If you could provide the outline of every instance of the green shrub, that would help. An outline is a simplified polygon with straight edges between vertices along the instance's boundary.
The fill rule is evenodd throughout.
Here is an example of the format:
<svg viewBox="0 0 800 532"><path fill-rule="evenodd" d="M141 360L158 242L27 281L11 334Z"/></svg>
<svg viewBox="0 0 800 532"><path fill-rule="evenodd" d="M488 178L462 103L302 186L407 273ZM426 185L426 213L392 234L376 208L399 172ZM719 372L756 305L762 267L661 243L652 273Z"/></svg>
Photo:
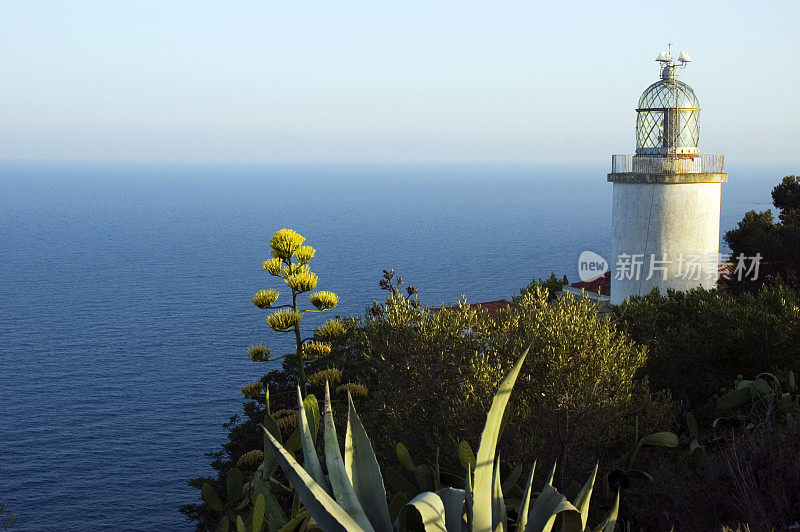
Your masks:
<svg viewBox="0 0 800 532"><path fill-rule="evenodd" d="M669 292L664 296L654 291L647 295L633 298L615 310L616 316L629 336L650 349L645 371L654 389L668 389L691 410L701 410L712 395L740 375L753 375L778 368L797 369L800 340L800 298L797 292L778 283L764 287L756 293L733 294L697 289L687 292Z"/></svg>
<svg viewBox="0 0 800 532"><path fill-rule="evenodd" d="M633 440L635 418L639 417L643 433L672 428L677 408L666 395L653 395L635 375L645 362L646 352L597 312L594 302L570 297L550 303L545 289L538 288L521 296L517 305L507 307L494 318L463 302L452 308L417 308L403 297L391 296L379 310L368 313L349 333L342 349L336 354L337 364L369 388L371 397L360 410L382 460L392 459L396 441L407 442L412 455L432 458L440 448L442 465L453 470L459 466L455 451L462 440L474 440L482 428L471 412L488 407L494 385L514 363L516 354L528 343L531 347L515 389L519 407L509 411L505 430L510 434L500 451L507 461L523 463L533 451L550 460L559 460L564 477L589 472L597 456L605 466L621 458L620 441Z"/></svg>

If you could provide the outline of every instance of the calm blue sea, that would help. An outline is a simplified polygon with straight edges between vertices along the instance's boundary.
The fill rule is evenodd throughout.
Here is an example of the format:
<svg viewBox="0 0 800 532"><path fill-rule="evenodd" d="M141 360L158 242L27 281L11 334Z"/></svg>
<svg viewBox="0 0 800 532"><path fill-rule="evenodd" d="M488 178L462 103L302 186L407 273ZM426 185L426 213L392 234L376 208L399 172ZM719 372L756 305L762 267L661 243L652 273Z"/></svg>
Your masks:
<svg viewBox="0 0 800 532"><path fill-rule="evenodd" d="M279 353L289 350L289 339L270 332L249 297L260 288L279 287L261 268L270 234L283 226L299 230L318 251L312 264L320 279L319 287L340 293L340 314L360 314L374 300L384 297L377 284L383 268L393 268L419 287L424 303L454 302L464 293L470 301L509 298L532 279L555 271L576 278L578 253L586 249L609 255L611 185L605 182L607 160L592 166L343 166L291 166L22 162L0 162L0 499L19 515L18 531L79 529L162 530L190 529L177 507L198 498L186 479L211 472L205 452L216 449L226 436L221 424L241 409L239 387L258 378L268 368L248 361L247 346L264 341ZM793 168L753 169L729 164L730 182L723 186L722 228L730 227L750 208L766 208L771 186Z"/></svg>

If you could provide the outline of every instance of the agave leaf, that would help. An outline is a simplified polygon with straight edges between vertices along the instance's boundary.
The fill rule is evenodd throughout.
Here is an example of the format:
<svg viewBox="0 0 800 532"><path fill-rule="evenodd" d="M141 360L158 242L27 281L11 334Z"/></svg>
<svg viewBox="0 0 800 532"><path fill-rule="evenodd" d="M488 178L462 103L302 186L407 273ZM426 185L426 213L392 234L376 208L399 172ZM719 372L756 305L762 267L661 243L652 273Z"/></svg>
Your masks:
<svg viewBox="0 0 800 532"><path fill-rule="evenodd" d="M502 482L502 488L504 493L510 493L521 475L522 469L521 464L516 464L512 470L506 478Z"/></svg>
<svg viewBox="0 0 800 532"><path fill-rule="evenodd" d="M517 522L517 530L520 532L524 532L527 522L530 509L530 500L532 493L532 483L536 466L536 461L534 461L520 504Z"/></svg>
<svg viewBox="0 0 800 532"><path fill-rule="evenodd" d="M373 531L372 526L363 509L357 497L347 473L340 450L333 418L329 387L326 382L326 389L324 423L324 442L326 462L330 483L337 502L363 529L369 532Z"/></svg>
<svg viewBox="0 0 800 532"><path fill-rule="evenodd" d="M234 467L228 470L227 477L227 497L228 505L232 504L238 501L240 497L243 485L243 476L240 470Z"/></svg>
<svg viewBox="0 0 800 532"><path fill-rule="evenodd" d="M660 432L656 433L650 434L642 438L641 445L659 446L673 448L678 446L679 442L678 436L671 432Z"/></svg>
<svg viewBox="0 0 800 532"><path fill-rule="evenodd" d="M530 512L525 530L528 532L550 532L559 513L566 512L571 512L580 520L580 512L560 493L549 483L544 486L544 488L536 499Z"/></svg>
<svg viewBox="0 0 800 532"><path fill-rule="evenodd" d="M408 502L408 498L405 493L402 492L395 495L392 499L388 506L390 518L394 522L397 518L400 512L403 507Z"/></svg>
<svg viewBox="0 0 800 532"><path fill-rule="evenodd" d="M578 511L580 519L577 529L581 531L585 529L587 525L590 502L598 471L599 465L597 463L590 477L576 497L574 505ZM566 532L569 528L568 523L569 518L568 518L566 513L562 530ZM571 512L569 515L572 516Z"/></svg>
<svg viewBox="0 0 800 532"><path fill-rule="evenodd" d="M447 487L437 490L436 494L442 500L445 512L445 521L447 530L452 531L458 531L462 530L464 507L466 495L464 490Z"/></svg>
<svg viewBox="0 0 800 532"><path fill-rule="evenodd" d="M203 500L208 507L212 510L217 512L221 512L224 510L224 506L220 500L218 495L211 485L204 483L201 488L201 495Z"/></svg>
<svg viewBox="0 0 800 532"><path fill-rule="evenodd" d="M317 398L312 394L308 394L303 400L303 404L313 441L316 441L321 424L321 416Z"/></svg>
<svg viewBox="0 0 800 532"><path fill-rule="evenodd" d="M403 507L399 514L397 523L399 532L409 532L412 530L419 530L420 525L425 532L447 532L446 524L445 509L442 499L436 494L432 492L424 492L418 495Z"/></svg>
<svg viewBox="0 0 800 532"><path fill-rule="evenodd" d="M500 531L505 532L507 528L507 519L506 508L501 484L500 461L498 456L495 461L495 468L493 478L492 507L492 530L495 532Z"/></svg>
<svg viewBox="0 0 800 532"><path fill-rule="evenodd" d="M236 524L237 532L246 532L246 529L244 521L241 515L237 515Z"/></svg>
<svg viewBox="0 0 800 532"><path fill-rule="evenodd" d="M327 531L356 532L364 532L363 528L320 486L310 476L284 448L264 429L266 435L284 472L302 501L307 511L319 525L323 529Z"/></svg>
<svg viewBox="0 0 800 532"><path fill-rule="evenodd" d="M349 406L345 446L345 469L354 489L356 495L370 522L377 532L392 532L392 523L389 513L385 488L379 465L369 438L355 409L351 396L348 391L348 402Z"/></svg>
<svg viewBox="0 0 800 532"><path fill-rule="evenodd" d="M396 453L398 460L404 468L411 472L415 472L417 468L406 446L401 442L397 442L396 447Z"/></svg>
<svg viewBox="0 0 800 532"><path fill-rule="evenodd" d="M553 466L551 470L547 484L551 486L553 485L554 477L557 466L557 462L554 462Z"/></svg>
<svg viewBox="0 0 800 532"><path fill-rule="evenodd" d="M252 517L252 532L261 532L264 520L265 512L265 498L263 494L258 494L255 499L253 512Z"/></svg>
<svg viewBox="0 0 800 532"><path fill-rule="evenodd" d="M298 385L297 389L298 405L298 414L299 432L301 436L301 444L305 469L318 485L330 493L330 489L325 478L316 449L305 406L300 387ZM314 396L309 395L306 399Z"/></svg>
<svg viewBox="0 0 800 532"><path fill-rule="evenodd" d="M695 416L691 412L687 412L686 416L687 426L690 435L692 439L698 439L699 430L698 429L698 425Z"/></svg>
<svg viewBox="0 0 800 532"><path fill-rule="evenodd" d="M601 525L594 529L594 532L614 532L616 527L616 523L618 516L620 497L620 492L618 490L614 506L613 507L608 515Z"/></svg>
<svg viewBox="0 0 800 532"><path fill-rule="evenodd" d="M472 531L473 501L472 471L468 470L467 469L465 483L465 498L466 528L467 531Z"/></svg>
<svg viewBox="0 0 800 532"><path fill-rule="evenodd" d="M492 488L494 468L494 460L501 421L515 382L529 349L528 347L501 384L496 392L491 405L482 434L477 456L475 469L473 494L472 527L473 532L490 532L492 528Z"/></svg>
<svg viewBox="0 0 800 532"><path fill-rule="evenodd" d="M459 461L464 468L470 470L474 470L476 462L476 458L469 444L465 441L461 441L458 446L458 457Z"/></svg>

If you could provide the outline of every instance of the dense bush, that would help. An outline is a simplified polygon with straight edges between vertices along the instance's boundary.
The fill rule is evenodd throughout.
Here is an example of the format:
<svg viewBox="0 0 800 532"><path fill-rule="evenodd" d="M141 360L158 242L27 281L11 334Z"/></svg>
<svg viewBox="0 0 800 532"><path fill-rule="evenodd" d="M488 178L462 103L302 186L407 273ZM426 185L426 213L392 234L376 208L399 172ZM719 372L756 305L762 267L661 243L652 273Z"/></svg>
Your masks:
<svg viewBox="0 0 800 532"><path fill-rule="evenodd" d="M634 425L638 416L643 432L670 429L677 409L667 396L652 396L645 384L634 377L645 362L646 354L596 310L595 304L586 299L567 298L549 303L547 290L537 289L523 294L518 301L491 318L480 309L461 303L451 308L434 309L414 306L410 300L395 295L369 314L348 335L342 350L333 354L345 373L370 388L370 399L359 409L382 460L391 459L397 440L405 442L414 456L432 459L439 448L442 465L457 468L456 448L460 440L475 441L482 427L479 413L487 408L494 387L527 344L532 345L515 390L515 406L507 414L506 431L511 433L499 451L510 462L524 462L532 452L544 459L559 460L564 477L576 477L591 470L597 456L604 463L612 463L621 456L621 441L634 440Z"/></svg>
<svg viewBox="0 0 800 532"><path fill-rule="evenodd" d="M664 296L655 291L645 296L631 298L628 303L616 308L616 319L631 338L650 349L645 370L654 389L667 389L688 408L695 410L702 408L711 396L740 375L752 375L777 369L797 369L800 358L800 294L780 284L765 285L756 293L733 294L697 289L687 292L670 291Z"/></svg>

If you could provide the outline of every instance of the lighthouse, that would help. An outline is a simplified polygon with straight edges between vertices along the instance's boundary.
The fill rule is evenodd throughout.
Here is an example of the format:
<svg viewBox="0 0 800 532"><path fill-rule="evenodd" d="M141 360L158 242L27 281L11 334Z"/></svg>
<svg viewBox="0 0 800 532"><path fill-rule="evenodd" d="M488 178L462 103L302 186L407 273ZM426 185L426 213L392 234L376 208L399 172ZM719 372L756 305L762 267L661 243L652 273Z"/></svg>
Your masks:
<svg viewBox="0 0 800 532"><path fill-rule="evenodd" d="M661 52L656 59L659 66L660 79L645 89L636 108L636 151L634 155L612 155L612 172L607 177L613 188L612 224L611 304L620 304L630 296L647 294L656 286L663 295L667 289L688 290L699 286L709 289L716 287L718 275L721 184L727 181L723 155L700 154L698 147L700 104L692 88L678 78L692 58L684 51L675 60L669 52Z"/></svg>

